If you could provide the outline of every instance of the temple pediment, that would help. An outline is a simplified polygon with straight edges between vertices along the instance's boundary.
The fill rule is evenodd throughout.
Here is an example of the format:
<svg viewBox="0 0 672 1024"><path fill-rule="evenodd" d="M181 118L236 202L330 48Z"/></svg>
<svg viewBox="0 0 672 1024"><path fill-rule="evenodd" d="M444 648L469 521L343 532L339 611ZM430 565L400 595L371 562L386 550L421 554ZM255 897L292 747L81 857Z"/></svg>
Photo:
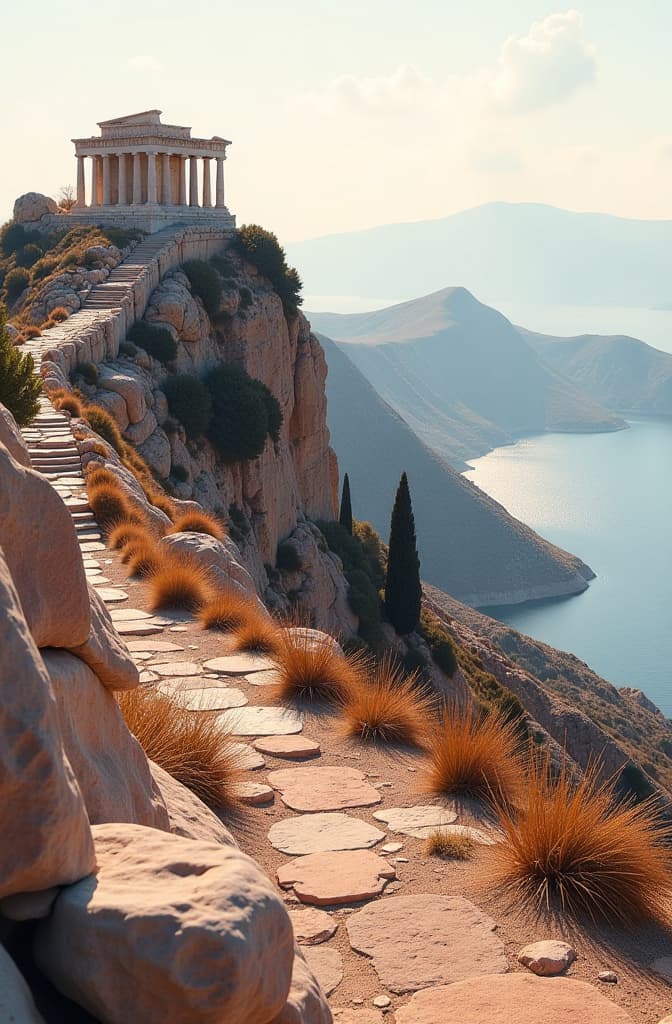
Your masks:
<svg viewBox="0 0 672 1024"><path fill-rule="evenodd" d="M149 110L141 112L103 121L96 124L102 129L108 127L120 127L140 125L161 125L160 115L163 112L159 110Z"/></svg>

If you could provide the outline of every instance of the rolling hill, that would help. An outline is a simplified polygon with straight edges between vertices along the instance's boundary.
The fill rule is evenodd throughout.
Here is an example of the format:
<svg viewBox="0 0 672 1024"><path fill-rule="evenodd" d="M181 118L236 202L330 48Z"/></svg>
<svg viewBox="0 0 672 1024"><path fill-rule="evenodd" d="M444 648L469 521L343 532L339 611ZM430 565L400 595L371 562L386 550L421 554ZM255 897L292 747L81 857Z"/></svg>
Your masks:
<svg viewBox="0 0 672 1024"><path fill-rule="evenodd" d="M622 429L626 423L544 362L523 335L501 313L479 302L465 288L445 288L430 295L370 313L358 314L309 313L314 328L339 342L376 391L400 414L415 433L454 468L465 469L467 460L523 436L548 430L586 432Z"/></svg>
<svg viewBox="0 0 672 1024"><path fill-rule="evenodd" d="M504 508L450 467L415 435L406 422L382 399L342 349L327 337L320 336L329 368L327 383L329 429L342 471L349 473L355 517L371 521L385 539L388 533L391 508L401 471L407 470L412 491L423 578L471 606L514 603L532 599L582 592L593 574L578 558L552 545L507 513Z"/></svg>

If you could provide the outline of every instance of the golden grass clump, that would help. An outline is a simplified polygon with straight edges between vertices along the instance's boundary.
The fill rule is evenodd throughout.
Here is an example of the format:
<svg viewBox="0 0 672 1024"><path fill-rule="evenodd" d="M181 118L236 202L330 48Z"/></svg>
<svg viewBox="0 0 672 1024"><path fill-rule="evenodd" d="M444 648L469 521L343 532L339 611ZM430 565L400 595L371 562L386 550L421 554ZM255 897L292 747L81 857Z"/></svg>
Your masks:
<svg viewBox="0 0 672 1024"><path fill-rule="evenodd" d="M223 526L214 516L210 515L204 511L194 511L188 511L176 518L171 532L195 532L208 535L218 540L222 539L226 536L226 532Z"/></svg>
<svg viewBox="0 0 672 1024"><path fill-rule="evenodd" d="M421 748L426 745L433 720L437 700L425 689L420 686L417 673L406 675L391 655L385 655L382 659L369 665L357 685L348 690L343 709L345 733L363 740L402 744Z"/></svg>
<svg viewBox="0 0 672 1024"><path fill-rule="evenodd" d="M538 761L530 779L526 801L517 809L505 804L497 808L504 837L493 849L493 880L496 886L508 892L515 900L539 909L560 911L570 916L623 925L660 919L672 894L671 854L672 826L665 822L655 798L640 803L616 801L613 782L599 782L597 765L576 781L564 763L559 772L553 771L548 757Z"/></svg>
<svg viewBox="0 0 672 1024"><path fill-rule="evenodd" d="M285 700L316 700L341 705L346 701L351 690L361 684L359 676L362 669L362 658L355 655L344 655L338 651L330 638L318 640L310 634L310 630L298 629L294 631L280 629L279 642L275 658L277 663L278 689L279 696Z"/></svg>
<svg viewBox="0 0 672 1024"><path fill-rule="evenodd" d="M69 412L73 417L82 417L83 407L81 401L74 395L67 394L54 400L54 405L57 410Z"/></svg>
<svg viewBox="0 0 672 1024"><path fill-rule="evenodd" d="M149 489L145 491L147 497L150 503L161 511L165 513L172 522L175 515L175 507L172 501L167 495L157 491Z"/></svg>
<svg viewBox="0 0 672 1024"><path fill-rule="evenodd" d="M459 794L492 802L505 803L513 801L519 796L524 782L525 772L522 744L515 722L509 721L497 710L484 715L475 711L471 705L463 707L454 704L446 710L438 727L433 731L429 744L426 779L429 790L438 794Z"/></svg>
<svg viewBox="0 0 672 1024"><path fill-rule="evenodd" d="M127 519L132 513L132 508L125 493L118 484L97 483L93 485L87 485L87 493L89 502L99 526L106 532L113 528L120 520Z"/></svg>
<svg viewBox="0 0 672 1024"><path fill-rule="evenodd" d="M230 632L247 622L255 610L253 605L249 598L236 589L227 587L218 589L199 613L199 619L204 629L215 629L225 632Z"/></svg>
<svg viewBox="0 0 672 1024"><path fill-rule="evenodd" d="M249 616L247 620L234 629L234 644L235 650L274 656L279 654L282 646L282 629L280 625L254 605L250 603Z"/></svg>
<svg viewBox="0 0 672 1024"><path fill-rule="evenodd" d="M138 740L148 757L193 792L210 807L217 809L234 809L238 803L236 792L244 773L241 765L239 748L223 730L216 717L190 712L183 708L176 699L153 688L138 687L133 690L118 692L116 696L129 729Z"/></svg>
<svg viewBox="0 0 672 1024"><path fill-rule="evenodd" d="M451 834L438 828L427 836L425 849L428 856L435 856L444 859L466 860L470 858L473 852L474 842L468 834Z"/></svg>
<svg viewBox="0 0 672 1024"><path fill-rule="evenodd" d="M192 612L197 612L206 605L212 595L212 587L208 571L193 562L173 557L166 558L165 563L150 580L150 606L152 610L167 609L182 609Z"/></svg>
<svg viewBox="0 0 672 1024"><path fill-rule="evenodd" d="M166 553L155 540L148 538L141 542L134 542L124 549L124 555L128 550L130 554L127 560L129 574L134 576L151 577L166 565Z"/></svg>
<svg viewBox="0 0 672 1024"><path fill-rule="evenodd" d="M49 315L52 320L58 323L62 322L68 319L69 315L69 311L63 306L57 306L51 310Z"/></svg>
<svg viewBox="0 0 672 1024"><path fill-rule="evenodd" d="M86 482L87 488L95 487L101 484L107 484L118 487L116 488L122 491L122 486L116 473L105 467L97 466L86 476Z"/></svg>
<svg viewBox="0 0 672 1024"><path fill-rule="evenodd" d="M130 520L125 520L118 523L108 534L108 546L113 549L121 549L131 542L141 543L147 540L149 535L147 526L142 525Z"/></svg>

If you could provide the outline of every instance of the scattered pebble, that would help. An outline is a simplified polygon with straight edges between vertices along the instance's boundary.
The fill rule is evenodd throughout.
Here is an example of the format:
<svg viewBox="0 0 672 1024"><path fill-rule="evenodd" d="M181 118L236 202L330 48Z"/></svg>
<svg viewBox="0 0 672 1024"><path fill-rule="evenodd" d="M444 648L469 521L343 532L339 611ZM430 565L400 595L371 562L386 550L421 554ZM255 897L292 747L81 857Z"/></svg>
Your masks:
<svg viewBox="0 0 672 1024"><path fill-rule="evenodd" d="M376 996L372 1001L373 1006L377 1008L382 1009L389 1007L391 1004L391 1000L388 996L384 995Z"/></svg>
<svg viewBox="0 0 672 1024"><path fill-rule="evenodd" d="M618 982L618 977L614 971L609 970L605 970L598 974L598 980L604 983L615 984Z"/></svg>

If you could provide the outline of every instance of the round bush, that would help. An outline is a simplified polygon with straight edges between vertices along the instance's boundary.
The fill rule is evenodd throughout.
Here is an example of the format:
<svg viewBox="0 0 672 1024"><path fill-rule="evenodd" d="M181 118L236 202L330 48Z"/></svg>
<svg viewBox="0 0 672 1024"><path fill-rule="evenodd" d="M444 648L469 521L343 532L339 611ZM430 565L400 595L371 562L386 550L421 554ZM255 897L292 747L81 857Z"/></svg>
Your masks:
<svg viewBox="0 0 672 1024"><path fill-rule="evenodd" d="M200 260L190 260L183 264L182 269L188 278L192 289L192 293L200 297L209 316L213 317L217 314L222 291L222 282L219 274L211 264Z"/></svg>
<svg viewBox="0 0 672 1024"><path fill-rule="evenodd" d="M294 545L288 542L281 542L277 547L276 563L278 570L285 572L294 572L299 571L302 567L301 559Z"/></svg>
<svg viewBox="0 0 672 1024"><path fill-rule="evenodd" d="M199 379L187 374L180 374L168 378L164 384L164 392L166 396L171 414L182 423L189 439L200 437L206 433L211 422L212 410L211 391Z"/></svg>
<svg viewBox="0 0 672 1024"><path fill-rule="evenodd" d="M43 254L41 248L37 245L33 243L29 243L17 251L15 258L16 266L24 268L30 268L40 259Z"/></svg>
<svg viewBox="0 0 672 1024"><path fill-rule="evenodd" d="M274 442L278 442L279 440L283 417L279 402L267 386L262 381L252 381L258 388L266 407L268 419L268 433Z"/></svg>
<svg viewBox="0 0 672 1024"><path fill-rule="evenodd" d="M256 458L263 452L269 429L267 401L261 389L260 382L254 380L241 368L231 364L223 364L211 371L204 380L212 397L212 416L208 436L223 458L231 462Z"/></svg>
<svg viewBox="0 0 672 1024"><path fill-rule="evenodd" d="M151 356L156 359L164 365L173 361L177 355L177 343L167 329L156 326L145 321L138 321L128 332L127 338L136 345L142 348Z"/></svg>
<svg viewBox="0 0 672 1024"><path fill-rule="evenodd" d="M14 303L17 299L28 286L30 282L30 276L27 270L19 267L13 269L6 275L4 283L8 304Z"/></svg>

